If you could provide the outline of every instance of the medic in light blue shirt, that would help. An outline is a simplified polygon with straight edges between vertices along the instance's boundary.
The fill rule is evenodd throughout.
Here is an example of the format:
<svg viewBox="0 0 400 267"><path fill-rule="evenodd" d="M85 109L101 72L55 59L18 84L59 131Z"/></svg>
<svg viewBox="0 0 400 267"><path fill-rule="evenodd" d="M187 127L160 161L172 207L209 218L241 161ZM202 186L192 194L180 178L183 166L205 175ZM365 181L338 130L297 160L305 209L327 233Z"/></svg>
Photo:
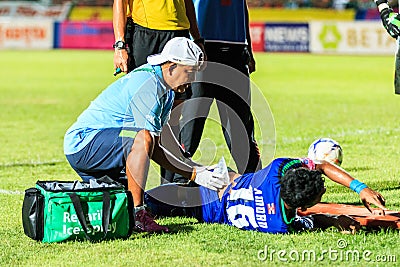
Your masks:
<svg viewBox="0 0 400 267"><path fill-rule="evenodd" d="M102 130L110 128L129 130L136 131L142 129L146 129L158 135L160 134L163 126L168 120L174 97L174 90L168 90L162 79L161 67L146 64L121 78L113 83L96 98L83 113L79 116L77 120L67 131L64 141L64 151L66 155L73 154L81 150Z"/></svg>
<svg viewBox="0 0 400 267"><path fill-rule="evenodd" d="M76 122L67 130L64 140L64 152L71 166L86 183L91 179L99 179L105 176L123 183L132 195L134 201L136 230L143 232L169 232L168 228L157 224L154 219L146 210L143 204L143 195L146 184L149 166L151 159L166 169L170 169L199 184L215 190L223 187L222 181L211 172L204 168L200 171L177 158L181 156L178 142L174 143L169 146L174 152L168 150L160 144L160 133L168 121L174 98L174 92L183 92L188 84L194 81L197 72L201 66L203 58L203 52L194 42L184 37L176 37L167 42L160 54L152 55L147 58L148 64L143 65L108 86L89 106L78 118Z"/></svg>

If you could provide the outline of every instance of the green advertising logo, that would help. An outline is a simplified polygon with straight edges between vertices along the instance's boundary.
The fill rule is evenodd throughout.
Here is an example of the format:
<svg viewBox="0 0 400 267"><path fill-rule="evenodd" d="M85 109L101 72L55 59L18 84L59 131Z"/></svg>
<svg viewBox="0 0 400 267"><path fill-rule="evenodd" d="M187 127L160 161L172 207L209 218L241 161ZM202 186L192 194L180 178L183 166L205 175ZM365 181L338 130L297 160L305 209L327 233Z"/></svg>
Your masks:
<svg viewBox="0 0 400 267"><path fill-rule="evenodd" d="M337 27L337 25L324 25L319 35L319 39L324 49L331 50L337 49L338 46L342 38L340 33Z"/></svg>

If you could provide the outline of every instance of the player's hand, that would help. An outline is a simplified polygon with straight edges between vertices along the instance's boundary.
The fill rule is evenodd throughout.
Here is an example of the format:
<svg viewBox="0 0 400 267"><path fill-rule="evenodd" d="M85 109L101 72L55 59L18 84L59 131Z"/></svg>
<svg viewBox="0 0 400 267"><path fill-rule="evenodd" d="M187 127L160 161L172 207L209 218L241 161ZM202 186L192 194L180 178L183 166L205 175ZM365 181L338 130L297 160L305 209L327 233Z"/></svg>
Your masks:
<svg viewBox="0 0 400 267"><path fill-rule="evenodd" d="M253 56L251 55L248 65L249 73L250 74L254 72L255 72L256 68L256 64Z"/></svg>
<svg viewBox="0 0 400 267"><path fill-rule="evenodd" d="M114 56L114 70L117 70L115 69L120 68L122 72L127 73L128 71L128 64L127 66L128 60L128 54L126 49L115 49Z"/></svg>
<svg viewBox="0 0 400 267"><path fill-rule="evenodd" d="M203 43L196 43L200 48L202 50L203 54L203 61L207 61L207 56L204 45Z"/></svg>
<svg viewBox="0 0 400 267"><path fill-rule="evenodd" d="M367 187L368 188L364 188L360 193L360 197L365 207L372 213L372 208L371 210L370 204L372 204L383 210L383 211L388 209L385 206L385 200L383 196L380 193L373 190Z"/></svg>
<svg viewBox="0 0 400 267"><path fill-rule="evenodd" d="M382 22L382 23L384 27L391 37L396 38L400 35L400 29L395 25L391 23L390 22L390 14L394 12L392 8L390 8L387 2L383 2L378 5L378 10L379 10Z"/></svg>
<svg viewBox="0 0 400 267"><path fill-rule="evenodd" d="M346 215L340 215L336 217L335 227L337 228L341 231L343 231L346 233L351 233L353 234L361 228L361 226L359 222L351 217Z"/></svg>
<svg viewBox="0 0 400 267"><path fill-rule="evenodd" d="M207 55L205 49L205 47L203 43L198 43L197 45L199 46L203 53L203 57L202 62L198 69L198 71L204 71L207 66L207 59L208 61Z"/></svg>
<svg viewBox="0 0 400 267"><path fill-rule="evenodd" d="M196 167L196 175L194 181L196 183L199 185L206 187L212 190L217 191L225 186L224 180L222 174L212 172L206 169L206 167Z"/></svg>

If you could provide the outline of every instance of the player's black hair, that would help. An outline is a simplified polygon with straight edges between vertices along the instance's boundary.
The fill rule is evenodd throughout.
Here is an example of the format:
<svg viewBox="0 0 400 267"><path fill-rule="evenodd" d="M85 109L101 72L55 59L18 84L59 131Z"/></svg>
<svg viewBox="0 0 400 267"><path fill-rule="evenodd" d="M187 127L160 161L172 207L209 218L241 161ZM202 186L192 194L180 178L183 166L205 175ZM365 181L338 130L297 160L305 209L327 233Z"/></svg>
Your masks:
<svg viewBox="0 0 400 267"><path fill-rule="evenodd" d="M320 194L324 187L324 181L321 172L314 170L310 170L303 167L299 168L295 168L288 171L285 174L280 180L281 186L281 197L286 204L293 208L297 208L312 203L316 198Z"/></svg>

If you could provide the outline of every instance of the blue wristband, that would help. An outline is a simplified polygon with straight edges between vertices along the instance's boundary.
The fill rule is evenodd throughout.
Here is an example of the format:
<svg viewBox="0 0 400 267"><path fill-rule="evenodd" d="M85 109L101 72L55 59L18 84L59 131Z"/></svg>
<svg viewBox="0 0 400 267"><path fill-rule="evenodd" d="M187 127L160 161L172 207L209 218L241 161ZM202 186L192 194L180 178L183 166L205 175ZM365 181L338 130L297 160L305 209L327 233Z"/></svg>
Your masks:
<svg viewBox="0 0 400 267"><path fill-rule="evenodd" d="M360 192L364 189L368 187L367 185L357 180L353 180L352 182L351 180L350 186L349 186L351 190L352 190L357 193L360 194Z"/></svg>

